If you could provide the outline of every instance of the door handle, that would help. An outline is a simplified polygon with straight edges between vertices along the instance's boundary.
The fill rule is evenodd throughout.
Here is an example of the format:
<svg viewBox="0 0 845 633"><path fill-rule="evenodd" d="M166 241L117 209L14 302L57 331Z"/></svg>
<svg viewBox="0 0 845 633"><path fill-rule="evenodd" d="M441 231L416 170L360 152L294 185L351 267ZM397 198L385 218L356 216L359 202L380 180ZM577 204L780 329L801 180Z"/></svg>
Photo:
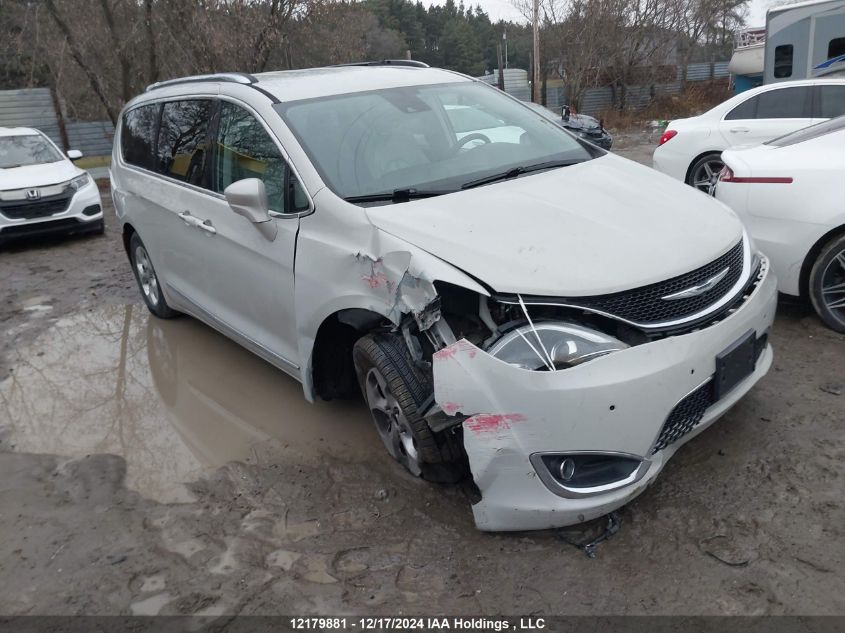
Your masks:
<svg viewBox="0 0 845 633"><path fill-rule="evenodd" d="M183 221L187 226L197 226L201 221L197 218L191 215L189 211L185 210L185 211L179 213L178 215Z"/></svg>
<svg viewBox="0 0 845 633"><path fill-rule="evenodd" d="M196 227L212 235L216 235L217 231L213 226L210 220L206 219L206 220L197 222Z"/></svg>
<svg viewBox="0 0 845 633"><path fill-rule="evenodd" d="M734 128L731 128L730 131L732 133L747 133L750 131L749 128L743 127L738 127Z"/></svg>

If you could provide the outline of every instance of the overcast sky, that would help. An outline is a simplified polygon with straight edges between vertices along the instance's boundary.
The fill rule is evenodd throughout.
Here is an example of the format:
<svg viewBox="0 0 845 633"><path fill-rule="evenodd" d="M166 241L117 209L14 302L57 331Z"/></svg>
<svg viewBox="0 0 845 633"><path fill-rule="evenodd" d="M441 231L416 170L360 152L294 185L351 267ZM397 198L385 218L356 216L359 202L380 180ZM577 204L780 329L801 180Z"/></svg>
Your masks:
<svg viewBox="0 0 845 633"><path fill-rule="evenodd" d="M510 0L463 0L467 6L480 5L488 14L493 22L500 19L516 21L520 21L524 19L517 9L516 10ZM749 13L747 23L750 26L765 26L765 15L767 8L776 2L776 0L751 0L749 7ZM442 4L442 1L434 0L422 0L428 5Z"/></svg>

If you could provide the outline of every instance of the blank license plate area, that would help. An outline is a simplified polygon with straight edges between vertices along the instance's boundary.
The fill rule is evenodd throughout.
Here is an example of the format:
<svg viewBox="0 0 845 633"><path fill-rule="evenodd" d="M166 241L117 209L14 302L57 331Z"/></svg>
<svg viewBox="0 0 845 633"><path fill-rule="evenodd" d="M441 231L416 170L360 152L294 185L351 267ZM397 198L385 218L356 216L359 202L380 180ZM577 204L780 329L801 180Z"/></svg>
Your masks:
<svg viewBox="0 0 845 633"><path fill-rule="evenodd" d="M714 400L719 400L745 378L753 373L756 362L756 335L753 329L716 356L716 365L714 391Z"/></svg>

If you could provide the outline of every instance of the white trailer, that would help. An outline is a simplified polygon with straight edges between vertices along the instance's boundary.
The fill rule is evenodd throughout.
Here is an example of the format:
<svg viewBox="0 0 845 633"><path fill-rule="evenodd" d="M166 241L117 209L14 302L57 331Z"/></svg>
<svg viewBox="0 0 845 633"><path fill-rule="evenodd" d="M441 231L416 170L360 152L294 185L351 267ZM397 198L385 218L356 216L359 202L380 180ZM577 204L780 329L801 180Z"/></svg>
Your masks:
<svg viewBox="0 0 845 633"><path fill-rule="evenodd" d="M763 84L781 81L845 74L845 0L812 0L773 8L767 12L765 54Z"/></svg>

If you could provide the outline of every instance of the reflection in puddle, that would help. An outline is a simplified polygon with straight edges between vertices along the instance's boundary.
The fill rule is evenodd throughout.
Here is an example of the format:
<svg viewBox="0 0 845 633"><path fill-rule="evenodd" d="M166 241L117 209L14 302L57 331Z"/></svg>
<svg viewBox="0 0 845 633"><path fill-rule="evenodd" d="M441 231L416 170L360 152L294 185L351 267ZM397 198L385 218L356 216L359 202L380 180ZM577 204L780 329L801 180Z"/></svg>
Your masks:
<svg viewBox="0 0 845 633"><path fill-rule="evenodd" d="M80 313L59 321L32 345L18 352L13 373L0 383L0 425L12 427L7 441L20 452L61 454L75 457L93 453L111 453L123 456L127 463L126 487L163 502L191 500L187 491L182 485L231 460L254 462L259 455L298 462L319 461L321 454L352 462L381 456L382 446L364 406L357 402L306 403L299 383L211 329L190 318L165 321L151 317L142 306L117 306Z"/></svg>

